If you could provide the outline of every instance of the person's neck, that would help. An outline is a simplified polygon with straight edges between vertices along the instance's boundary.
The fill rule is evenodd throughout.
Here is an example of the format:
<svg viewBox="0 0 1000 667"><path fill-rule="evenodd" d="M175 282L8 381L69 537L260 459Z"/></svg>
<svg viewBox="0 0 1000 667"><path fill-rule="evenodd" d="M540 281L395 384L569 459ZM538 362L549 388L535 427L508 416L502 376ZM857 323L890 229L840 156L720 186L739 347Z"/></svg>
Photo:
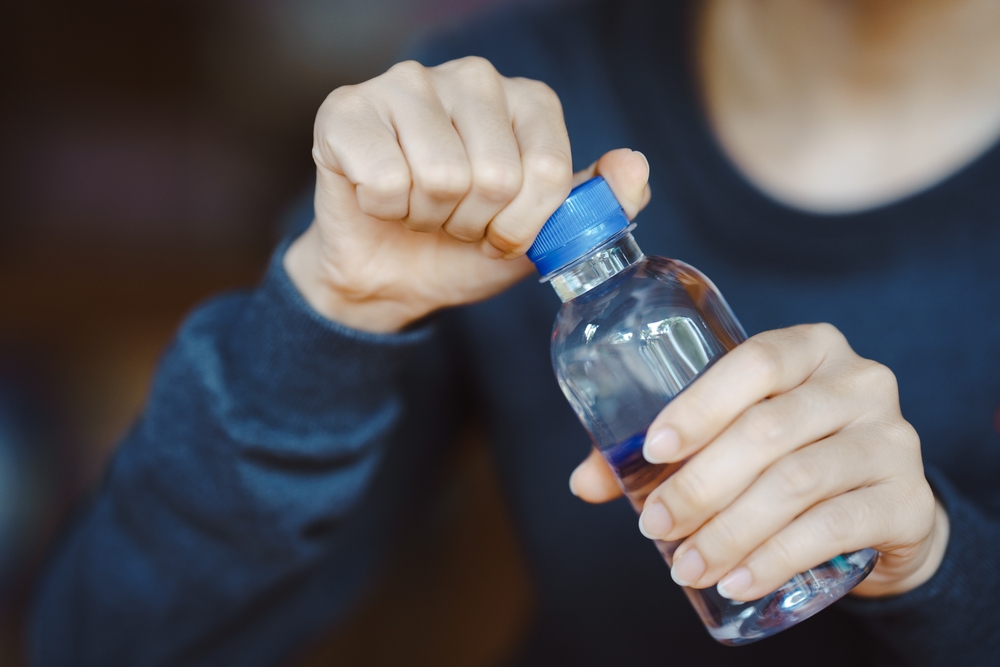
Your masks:
<svg viewBox="0 0 1000 667"><path fill-rule="evenodd" d="M898 198L936 182L981 153L1000 133L1000 2L983 0L703 0L698 22L698 71L708 115L723 148L752 181L777 198L810 210L839 211L865 208Z"/></svg>

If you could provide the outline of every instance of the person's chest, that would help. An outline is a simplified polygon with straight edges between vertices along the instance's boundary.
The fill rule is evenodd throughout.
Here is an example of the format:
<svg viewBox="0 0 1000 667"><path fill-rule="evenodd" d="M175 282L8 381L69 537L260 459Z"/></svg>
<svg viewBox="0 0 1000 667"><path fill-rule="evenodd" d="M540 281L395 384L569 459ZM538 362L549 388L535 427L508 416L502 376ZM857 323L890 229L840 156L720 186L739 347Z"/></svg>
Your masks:
<svg viewBox="0 0 1000 667"><path fill-rule="evenodd" d="M782 270L767 263L755 264L751 256L737 263L691 229L693 223L671 214L670 201L653 206L639 217L635 235L644 252L683 259L705 272L720 288L749 334L809 322L830 322L840 329L858 354L888 366L897 376L901 410L921 435L925 460L976 486L987 484L1000 465L1000 280L1000 225L972 225L921 243L906 242L879 262L839 273ZM492 413L504 415L509 429L537 429L546 416L564 412L548 356L549 334L559 303L549 287L530 280L470 313L472 348Z"/></svg>

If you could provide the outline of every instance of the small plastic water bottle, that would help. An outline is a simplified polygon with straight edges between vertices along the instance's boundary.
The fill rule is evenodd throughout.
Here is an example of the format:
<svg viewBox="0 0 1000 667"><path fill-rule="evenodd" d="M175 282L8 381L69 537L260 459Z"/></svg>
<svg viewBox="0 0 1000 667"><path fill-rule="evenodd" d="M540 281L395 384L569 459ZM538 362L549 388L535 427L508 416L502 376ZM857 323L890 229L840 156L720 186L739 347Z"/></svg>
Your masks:
<svg viewBox="0 0 1000 667"><path fill-rule="evenodd" d="M632 226L604 179L599 176L575 188L566 201L545 224L528 253L544 280L551 284L563 302L552 333L551 358L560 387L582 423L616 475L636 511L641 511L646 496L678 468L680 464L658 465L645 462L642 449L647 428L665 405L720 357L746 339L746 334L720 293L707 277L682 261L643 255L632 236ZM715 588L684 590L711 635L722 644L739 645L763 639L806 619L846 594L871 572L879 554L867 549L838 557L798 575L770 595L752 602L737 602L720 596ZM654 541L669 566L678 542Z"/></svg>

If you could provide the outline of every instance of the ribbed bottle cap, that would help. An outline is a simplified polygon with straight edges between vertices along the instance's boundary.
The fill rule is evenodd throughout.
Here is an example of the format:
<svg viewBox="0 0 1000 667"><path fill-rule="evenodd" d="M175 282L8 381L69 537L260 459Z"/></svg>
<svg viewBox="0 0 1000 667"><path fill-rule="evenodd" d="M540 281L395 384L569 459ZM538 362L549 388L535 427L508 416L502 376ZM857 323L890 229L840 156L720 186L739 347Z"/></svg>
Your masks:
<svg viewBox="0 0 1000 667"><path fill-rule="evenodd" d="M565 201L549 218L527 252L527 256L535 265L540 274L544 276L571 263L616 234L628 228L629 220L603 177L597 176L574 188Z"/></svg>

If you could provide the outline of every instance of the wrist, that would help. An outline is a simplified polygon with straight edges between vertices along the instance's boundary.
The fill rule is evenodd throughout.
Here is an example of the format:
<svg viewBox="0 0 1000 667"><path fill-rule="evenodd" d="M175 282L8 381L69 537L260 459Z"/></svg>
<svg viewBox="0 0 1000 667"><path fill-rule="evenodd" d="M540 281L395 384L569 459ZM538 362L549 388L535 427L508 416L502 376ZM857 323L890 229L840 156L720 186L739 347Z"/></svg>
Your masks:
<svg viewBox="0 0 1000 667"><path fill-rule="evenodd" d="M330 320L354 329L376 333L395 333L421 316L412 314L412 309L399 302L366 295L350 295L336 288L323 269L323 263L320 255L318 234L314 224L288 247L282 259L284 268L291 281L307 303L320 315Z"/></svg>

